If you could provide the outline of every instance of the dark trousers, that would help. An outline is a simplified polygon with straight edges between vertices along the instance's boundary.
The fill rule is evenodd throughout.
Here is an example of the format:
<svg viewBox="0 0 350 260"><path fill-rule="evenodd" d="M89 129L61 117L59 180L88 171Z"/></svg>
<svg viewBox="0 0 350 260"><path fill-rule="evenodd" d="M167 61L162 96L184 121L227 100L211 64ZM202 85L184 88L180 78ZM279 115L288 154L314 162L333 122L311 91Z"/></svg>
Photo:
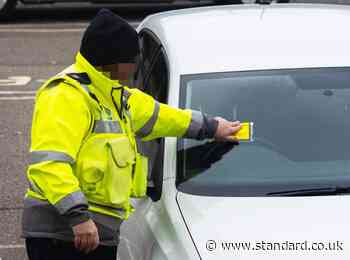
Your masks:
<svg viewBox="0 0 350 260"><path fill-rule="evenodd" d="M116 246L99 246L93 251L88 254L79 251L74 247L74 243L55 239L43 238L27 238L25 242L26 242L26 247L29 260L116 260L117 248Z"/></svg>

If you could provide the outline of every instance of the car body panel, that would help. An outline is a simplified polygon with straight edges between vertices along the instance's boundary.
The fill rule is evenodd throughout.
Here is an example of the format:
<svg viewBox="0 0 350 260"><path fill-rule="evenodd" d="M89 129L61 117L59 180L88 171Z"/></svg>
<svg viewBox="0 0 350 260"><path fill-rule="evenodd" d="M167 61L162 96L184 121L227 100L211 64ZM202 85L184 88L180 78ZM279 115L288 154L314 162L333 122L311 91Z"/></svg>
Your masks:
<svg viewBox="0 0 350 260"><path fill-rule="evenodd" d="M286 4L277 5L264 5L230 6L188 9L184 11L173 11L151 16L142 23L141 27L151 28L163 43L172 64L179 69L179 74L209 73L219 71L238 71L272 69L318 67L350 66L349 54L350 35L345 33L350 17L350 8L346 6L337 7L331 5Z"/></svg>
<svg viewBox="0 0 350 260"><path fill-rule="evenodd" d="M347 215L350 196L281 197L212 197L191 195L177 191L175 183L176 175L176 138L166 138L164 156L164 177L162 197L158 202L152 202L148 199L138 200L135 214L122 226L122 236L119 259L183 260L194 259L300 259L349 259L350 241L349 237L350 226ZM294 68L350 66L350 36L347 32L347 25L350 21L350 7L344 6L293 4L294 5L256 5L209 7L172 11L149 16L139 26L138 31L149 29L161 42L168 58L169 70L169 83L168 104L179 107L180 76L185 74ZM238 255L233 252L226 253L206 251L206 241L211 240L245 240L253 242L257 240L308 240L325 241L342 240L347 246L345 252L306 252L274 252L267 254L249 252Z"/></svg>
<svg viewBox="0 0 350 260"><path fill-rule="evenodd" d="M161 200L157 202L153 202L149 199L135 200L134 204L137 209L135 213L122 225L120 243L118 250L118 259L122 260L127 259L141 259L145 260L149 259L156 260L179 259L194 260L199 258L197 251L189 234L176 200L176 195L177 191L175 187L175 179L169 179L164 181L163 188L164 192Z"/></svg>
<svg viewBox="0 0 350 260"><path fill-rule="evenodd" d="M346 205L350 203L350 195L339 196L293 197L209 197L192 195L179 192L178 200L186 222L199 251L202 259L232 259L233 254L239 259L285 259L350 259L350 223L345 212L349 212ZM232 242L248 242L255 243L255 241L292 242L301 242L306 241L310 242L343 241L343 251L297 251L293 252L279 251L225 251L219 247L221 241ZM208 240L216 240L217 246L216 251L210 251L205 247Z"/></svg>

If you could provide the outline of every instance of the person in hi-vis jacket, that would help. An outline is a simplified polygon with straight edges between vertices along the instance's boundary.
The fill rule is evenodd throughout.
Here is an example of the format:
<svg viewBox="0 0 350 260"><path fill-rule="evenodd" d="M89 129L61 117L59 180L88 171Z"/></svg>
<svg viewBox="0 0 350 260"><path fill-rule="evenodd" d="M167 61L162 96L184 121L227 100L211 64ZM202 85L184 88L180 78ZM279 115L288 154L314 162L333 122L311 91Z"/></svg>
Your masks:
<svg viewBox="0 0 350 260"><path fill-rule="evenodd" d="M133 211L130 201L131 197L139 198L146 196L148 159L138 148L138 142L167 136L199 139L213 138L232 142L232 135L240 129L240 122L231 122L219 117L212 118L198 111L183 110L160 103L137 88L130 88L123 83L135 72L135 60L139 53L138 34L128 23L108 10L102 9L88 26L83 36L80 49L76 56L75 63L47 81L37 92L33 117L31 135L30 159L27 171L29 186L24 201L24 209L22 219L22 235L25 239L29 260L80 259L115 260L119 236L120 225Z"/></svg>

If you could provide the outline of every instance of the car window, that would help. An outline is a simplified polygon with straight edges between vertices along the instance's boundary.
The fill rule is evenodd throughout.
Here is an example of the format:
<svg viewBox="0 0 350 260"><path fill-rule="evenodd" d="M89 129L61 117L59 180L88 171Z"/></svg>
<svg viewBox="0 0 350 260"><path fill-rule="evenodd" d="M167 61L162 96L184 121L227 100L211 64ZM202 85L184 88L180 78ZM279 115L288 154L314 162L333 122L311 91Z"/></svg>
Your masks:
<svg viewBox="0 0 350 260"><path fill-rule="evenodd" d="M163 48L155 61L150 74L146 87L145 91L151 95L160 102L165 103L167 102L168 90L168 83L169 77L167 68L168 68L166 61L165 54Z"/></svg>
<svg viewBox="0 0 350 260"><path fill-rule="evenodd" d="M350 186L350 148L348 144L350 140L350 68L323 68L321 69L304 69L249 72L220 73L183 76L182 80L180 105L184 108L196 109L212 115L218 115L228 119L254 123L254 142L241 142L239 146L235 147L213 142L202 142L190 140L178 140L178 188L184 191L198 194L232 196L262 196L275 191L331 186Z"/></svg>
<svg viewBox="0 0 350 260"><path fill-rule="evenodd" d="M161 48L161 44L153 34L149 30L145 30L140 32L140 56L138 62L136 77L136 85L138 88L147 92L147 87L149 84L149 78L155 63L159 55Z"/></svg>
<svg viewBox="0 0 350 260"><path fill-rule="evenodd" d="M140 87L143 91L152 96L159 102L166 103L167 101L169 78L167 59L165 52L159 43L158 39L154 35L147 31L143 31L141 39L141 50L143 58L144 66L139 72L142 80L139 79L138 84L143 84ZM150 170L149 179L149 185L148 194L155 200L160 198L162 188L163 168L163 164L164 138L160 138L155 140L146 142L141 142L143 152L149 159L149 166Z"/></svg>

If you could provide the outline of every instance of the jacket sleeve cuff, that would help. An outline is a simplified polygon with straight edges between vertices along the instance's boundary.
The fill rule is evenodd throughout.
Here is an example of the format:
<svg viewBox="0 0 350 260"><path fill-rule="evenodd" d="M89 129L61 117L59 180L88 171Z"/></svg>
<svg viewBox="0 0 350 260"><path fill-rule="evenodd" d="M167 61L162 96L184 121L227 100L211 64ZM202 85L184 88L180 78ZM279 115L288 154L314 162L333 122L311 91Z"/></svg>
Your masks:
<svg viewBox="0 0 350 260"><path fill-rule="evenodd" d="M201 129L200 129L196 138L197 140L210 139L214 137L218 126L218 121L213 118L203 114L203 121Z"/></svg>
<svg viewBox="0 0 350 260"><path fill-rule="evenodd" d="M54 204L54 205L61 215L63 215L71 209L81 205L82 206L88 207L88 203L86 199L84 193L83 195L82 191L79 190L71 193L70 193L66 196Z"/></svg>
<svg viewBox="0 0 350 260"><path fill-rule="evenodd" d="M203 121L206 122L207 132L207 137L205 138L214 138L216 132L218 127L218 121L212 117L209 117L205 116L206 119Z"/></svg>
<svg viewBox="0 0 350 260"><path fill-rule="evenodd" d="M192 110L191 116L191 120L186 132L183 137L185 138L198 139L198 137L200 133L203 126L203 123L204 117L202 112L194 110Z"/></svg>
<svg viewBox="0 0 350 260"><path fill-rule="evenodd" d="M69 213L64 215L64 217L67 221L71 227L72 227L87 221L92 218L91 214L87 209L82 207L77 207L79 208L72 209Z"/></svg>
<svg viewBox="0 0 350 260"><path fill-rule="evenodd" d="M65 197L63 198L55 204L54 205L60 214L61 215L65 218L66 218L70 225L73 226L79 224L88 220L92 217L91 216L88 210L88 203L83 193L79 190L69 194Z"/></svg>
<svg viewBox="0 0 350 260"><path fill-rule="evenodd" d="M192 111L192 116L190 124L186 133L183 137L201 140L208 138L209 139L214 137L218 126L218 121L214 119L214 118L204 114L199 111Z"/></svg>

